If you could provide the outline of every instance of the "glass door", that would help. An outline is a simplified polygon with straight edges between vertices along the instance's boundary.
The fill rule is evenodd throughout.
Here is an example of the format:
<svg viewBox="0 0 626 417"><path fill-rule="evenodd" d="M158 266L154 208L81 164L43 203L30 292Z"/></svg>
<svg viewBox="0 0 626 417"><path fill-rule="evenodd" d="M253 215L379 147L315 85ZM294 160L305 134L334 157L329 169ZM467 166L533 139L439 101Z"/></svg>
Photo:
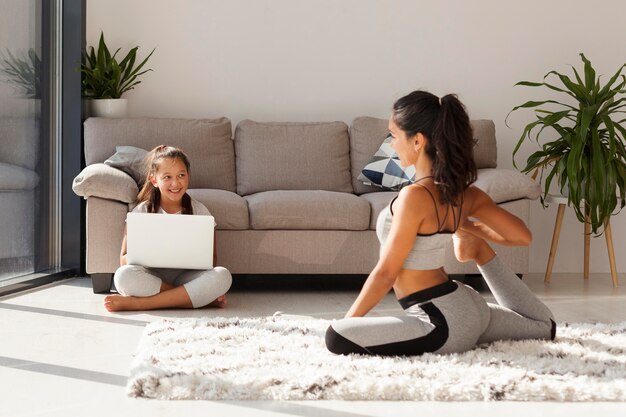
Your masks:
<svg viewBox="0 0 626 417"><path fill-rule="evenodd" d="M19 277L55 268L59 258L54 251L58 212L57 208L58 160L57 156L58 136L54 134L57 90L54 86L56 53L54 36L43 35L53 33L55 10L59 2L42 0L0 0L0 287L19 282Z"/></svg>

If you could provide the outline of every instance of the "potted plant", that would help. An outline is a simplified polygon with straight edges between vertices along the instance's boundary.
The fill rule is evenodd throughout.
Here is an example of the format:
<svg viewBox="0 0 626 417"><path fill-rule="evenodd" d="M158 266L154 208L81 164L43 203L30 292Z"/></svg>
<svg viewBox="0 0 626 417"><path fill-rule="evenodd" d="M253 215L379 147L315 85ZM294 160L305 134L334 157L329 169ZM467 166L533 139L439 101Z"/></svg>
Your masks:
<svg viewBox="0 0 626 417"><path fill-rule="evenodd" d="M114 117L123 117L126 112L126 100L121 97L126 92L132 89L141 82L138 78L152 69L141 70L153 53L154 48L147 57L137 65L135 65L137 56L138 46L131 49L121 61L117 61L117 55L121 48L118 48L112 55L106 44L102 31L97 50L93 47L87 48L83 54L83 61L81 65L82 81L82 96L88 99L89 114L93 116Z"/></svg>
<svg viewBox="0 0 626 417"><path fill-rule="evenodd" d="M38 117L40 110L41 86L41 74L42 64L41 60L33 48L29 48L25 56L21 57L17 54L13 54L7 49L5 54L0 53L0 72L4 77L6 82L13 87L20 102L28 107L24 112L23 107L16 102L12 105L17 105L20 114L33 112Z"/></svg>
<svg viewBox="0 0 626 417"><path fill-rule="evenodd" d="M598 235L608 222L611 216L626 205L626 128L622 125L626 120L626 89L626 76L622 75L625 64L603 85L589 60L581 52L580 56L584 64L582 76L573 66L573 79L556 71L547 72L542 82L520 81L515 86L544 87L565 97L566 101L553 100L529 101L513 108L509 114L519 109L534 109L536 120L526 125L513 152L513 162L516 167L515 156L523 143L527 140L536 142L542 148L530 155L522 172L527 173L534 171L533 177L539 176L539 181L543 183L541 202L545 207L545 199L556 175L560 192L568 198L568 205L573 208L579 221L589 223L594 234ZM557 83L548 83L554 78Z"/></svg>

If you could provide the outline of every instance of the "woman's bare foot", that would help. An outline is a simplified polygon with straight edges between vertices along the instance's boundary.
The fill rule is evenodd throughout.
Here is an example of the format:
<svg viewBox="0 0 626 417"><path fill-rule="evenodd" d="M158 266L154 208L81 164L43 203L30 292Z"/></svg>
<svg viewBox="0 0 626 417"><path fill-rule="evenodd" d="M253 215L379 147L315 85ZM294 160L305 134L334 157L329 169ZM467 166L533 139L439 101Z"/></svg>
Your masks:
<svg viewBox="0 0 626 417"><path fill-rule="evenodd" d="M211 307L223 308L226 306L227 302L226 296L225 295L221 295L208 305Z"/></svg>
<svg viewBox="0 0 626 417"><path fill-rule="evenodd" d="M140 303L141 299L137 297L126 296L118 295L109 295L104 298L104 306L109 312L119 311L142 310Z"/></svg>
<svg viewBox="0 0 626 417"><path fill-rule="evenodd" d="M461 229L458 229L453 235L453 242L455 257L461 262L475 261L477 264L482 265L488 262L495 256L495 252L491 248L484 240L472 234Z"/></svg>

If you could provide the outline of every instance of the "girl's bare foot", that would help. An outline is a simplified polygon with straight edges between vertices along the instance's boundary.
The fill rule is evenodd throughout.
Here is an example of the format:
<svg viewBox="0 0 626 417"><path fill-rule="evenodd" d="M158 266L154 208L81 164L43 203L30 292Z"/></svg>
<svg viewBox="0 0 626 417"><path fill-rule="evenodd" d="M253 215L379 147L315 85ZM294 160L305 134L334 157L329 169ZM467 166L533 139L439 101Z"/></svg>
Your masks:
<svg viewBox="0 0 626 417"><path fill-rule="evenodd" d="M117 295L110 295L105 297L104 302L104 306L109 312L116 311L143 310L140 306L140 299L136 297Z"/></svg>
<svg viewBox="0 0 626 417"><path fill-rule="evenodd" d="M480 265L485 264L495 256L495 252L491 248L484 240L468 232L458 229L453 235L453 245L456 258L461 262L465 262L474 261Z"/></svg>
<svg viewBox="0 0 626 417"><path fill-rule="evenodd" d="M221 295L208 305L211 307L223 308L226 306L227 302L226 296L225 295Z"/></svg>

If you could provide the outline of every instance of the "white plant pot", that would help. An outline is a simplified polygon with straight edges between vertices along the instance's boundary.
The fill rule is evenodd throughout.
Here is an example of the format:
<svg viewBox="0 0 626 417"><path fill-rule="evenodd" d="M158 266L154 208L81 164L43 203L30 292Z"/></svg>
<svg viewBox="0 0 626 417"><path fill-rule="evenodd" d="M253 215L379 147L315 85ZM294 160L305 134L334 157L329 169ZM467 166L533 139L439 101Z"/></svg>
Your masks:
<svg viewBox="0 0 626 417"><path fill-rule="evenodd" d="M94 117L119 118L126 117L127 111L127 99L87 99L88 107L88 117Z"/></svg>

